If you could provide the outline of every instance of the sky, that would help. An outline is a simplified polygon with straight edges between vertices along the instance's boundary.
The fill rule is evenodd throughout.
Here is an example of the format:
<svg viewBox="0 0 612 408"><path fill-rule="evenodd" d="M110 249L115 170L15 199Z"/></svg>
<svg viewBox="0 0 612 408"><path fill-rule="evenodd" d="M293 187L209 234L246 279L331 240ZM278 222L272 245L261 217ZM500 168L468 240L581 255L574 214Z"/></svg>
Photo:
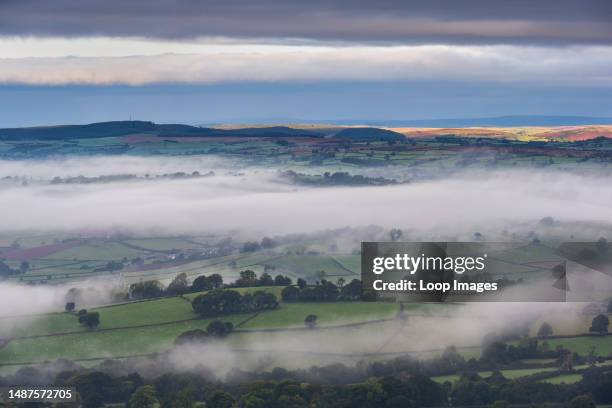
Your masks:
<svg viewBox="0 0 612 408"><path fill-rule="evenodd" d="M264 121L421 119L513 115L563 115L612 116L612 3L606 0L559 0L525 1L445 0L411 1L381 0L282 1L260 0L189 1L151 0L147 1L5 0L0 3L0 127L7 127L133 119L161 122L204 123Z"/></svg>

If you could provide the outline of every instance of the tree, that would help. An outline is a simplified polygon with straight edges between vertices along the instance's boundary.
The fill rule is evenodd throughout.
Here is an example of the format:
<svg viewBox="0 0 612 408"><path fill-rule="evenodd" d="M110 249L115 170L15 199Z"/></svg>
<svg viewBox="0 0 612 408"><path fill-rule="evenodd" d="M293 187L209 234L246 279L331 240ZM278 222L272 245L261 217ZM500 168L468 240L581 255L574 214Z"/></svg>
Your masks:
<svg viewBox="0 0 612 408"><path fill-rule="evenodd" d="M552 217L548 216L541 219L540 222L541 225L549 227L554 225L555 223L554 219Z"/></svg>
<svg viewBox="0 0 612 408"><path fill-rule="evenodd" d="M145 385L136 389L136 390L132 395L129 401L129 408L154 408L159 405L159 401L157 397L156 392L154 387L150 385Z"/></svg>
<svg viewBox="0 0 612 408"><path fill-rule="evenodd" d="M342 288L346 282L344 278L340 277L337 281L337 286L340 288Z"/></svg>
<svg viewBox="0 0 612 408"><path fill-rule="evenodd" d="M202 343L208 340L209 336L207 332L203 330L199 329L193 329L195 330L190 330L182 333L175 339L174 344L179 345L190 343Z"/></svg>
<svg viewBox="0 0 612 408"><path fill-rule="evenodd" d="M291 278L279 274L279 275L276 276L274 280L274 285L277 286L287 286L292 284L292 282Z"/></svg>
<svg viewBox="0 0 612 408"><path fill-rule="evenodd" d="M201 275L194 279L194 280L191 287L192 291L197 292L208 290L212 289L212 285L208 277L204 275Z"/></svg>
<svg viewBox="0 0 612 408"><path fill-rule="evenodd" d="M29 269L30 268L30 264L26 261L22 261L20 264L20 271L22 274L26 273Z"/></svg>
<svg viewBox="0 0 612 408"><path fill-rule="evenodd" d="M264 237L261 242L261 247L267 249L274 247L276 244L276 242L272 239L268 237Z"/></svg>
<svg viewBox="0 0 612 408"><path fill-rule="evenodd" d="M212 317L230 313L236 310L240 310L241 300L241 296L239 292L230 290L221 290L217 289L197 296L192 302L192 309L198 314L203 317Z"/></svg>
<svg viewBox="0 0 612 408"><path fill-rule="evenodd" d="M612 313L612 302L611 300L608 304L607 308L607 312L610 313Z"/></svg>
<svg viewBox="0 0 612 408"><path fill-rule="evenodd" d="M396 395L386 400L385 405L385 407L390 408L400 408L411 407L412 403L408 398L403 395Z"/></svg>
<svg viewBox="0 0 612 408"><path fill-rule="evenodd" d="M276 309L278 306L278 302L276 297L273 293L262 291L256 291L253 295L253 305L256 310L267 310Z"/></svg>
<svg viewBox="0 0 612 408"><path fill-rule="evenodd" d="M397 228L394 228L390 230L390 239L395 242L400 240L402 238L403 234L402 230Z"/></svg>
<svg viewBox="0 0 612 408"><path fill-rule="evenodd" d="M183 294L187 291L188 287L187 276L184 272L176 276L172 282L168 286L166 290L167 293L175 295L179 295Z"/></svg>
<svg viewBox="0 0 612 408"><path fill-rule="evenodd" d="M211 275L208 278L211 285L213 289L221 288L223 285L223 279L221 275L216 273Z"/></svg>
<svg viewBox="0 0 612 408"><path fill-rule="evenodd" d="M547 337L553 334L553 330L550 324L546 322L543 322L538 331L538 336L541 337Z"/></svg>
<svg viewBox="0 0 612 408"><path fill-rule="evenodd" d="M195 407L195 402L194 393L193 389L187 387L172 395L169 403L163 404L162 406L170 408L191 408Z"/></svg>
<svg viewBox="0 0 612 408"><path fill-rule="evenodd" d="M302 278L298 278L297 282L297 286L301 289L305 288L307 286L307 282L303 279Z"/></svg>
<svg viewBox="0 0 612 408"><path fill-rule="evenodd" d="M341 295L344 299L351 300L356 300L360 298L362 289L361 281L357 279L353 279L351 282L342 287Z"/></svg>
<svg viewBox="0 0 612 408"><path fill-rule="evenodd" d="M608 332L609 320L608 316L604 315L605 314L600 314L593 319L592 322L591 326L589 330L591 332L595 332L601 334L606 333Z"/></svg>
<svg viewBox="0 0 612 408"><path fill-rule="evenodd" d="M210 336L219 338L226 337L233 329L233 324L230 322L223 322L219 320L214 320L208 325L206 329L206 333Z"/></svg>
<svg viewBox="0 0 612 408"><path fill-rule="evenodd" d="M282 290L281 295L282 300L286 302L293 302L297 301L299 296L300 290L297 288L293 286L287 286Z"/></svg>
<svg viewBox="0 0 612 408"><path fill-rule="evenodd" d="M596 406L591 396L587 395L580 395L573 398L570 402L569 407L572 408L595 408Z"/></svg>
<svg viewBox="0 0 612 408"><path fill-rule="evenodd" d="M67 302L65 305L65 311L69 313L73 312L75 308L75 302Z"/></svg>
<svg viewBox="0 0 612 408"><path fill-rule="evenodd" d="M266 272L264 272L259 279L259 285L262 286L270 286L274 285L274 280L271 275Z"/></svg>
<svg viewBox="0 0 612 408"><path fill-rule="evenodd" d="M228 393L224 391L216 390L206 402L206 408L232 408L235 401L233 397Z"/></svg>
<svg viewBox="0 0 612 408"><path fill-rule="evenodd" d="M132 298L137 299L142 299L160 297L162 296L164 291L162 285L159 281L155 280L148 281L137 283L131 285L129 290Z"/></svg>
<svg viewBox="0 0 612 408"><path fill-rule="evenodd" d="M90 329L94 329L98 327L100 323L100 319L99 314L98 312L88 312L78 317L78 319L79 323L85 326Z"/></svg>
<svg viewBox="0 0 612 408"><path fill-rule="evenodd" d="M605 254L608 251L609 247L608 242L605 237L600 237L596 244L597 251L598 250L601 254Z"/></svg>
<svg viewBox="0 0 612 408"><path fill-rule="evenodd" d="M245 270L240 272L240 278L236 281L236 285L238 286L249 287L256 286L257 284L257 277L255 272L251 270Z"/></svg>
<svg viewBox="0 0 612 408"><path fill-rule="evenodd" d="M307 328L311 329L315 327L318 318L316 315L310 314L309 315L308 314L304 320L304 323Z"/></svg>
<svg viewBox="0 0 612 408"><path fill-rule="evenodd" d="M261 244L255 241L251 241L253 242L245 242L242 247L241 252L254 252L260 249L261 249Z"/></svg>

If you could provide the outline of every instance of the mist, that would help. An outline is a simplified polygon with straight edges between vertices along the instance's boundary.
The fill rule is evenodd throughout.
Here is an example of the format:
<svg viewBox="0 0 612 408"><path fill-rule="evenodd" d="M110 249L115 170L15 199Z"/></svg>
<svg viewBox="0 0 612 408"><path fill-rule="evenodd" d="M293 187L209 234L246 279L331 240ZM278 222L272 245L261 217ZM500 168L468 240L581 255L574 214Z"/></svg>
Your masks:
<svg viewBox="0 0 612 408"><path fill-rule="evenodd" d="M580 174L560 171L532 170L458 172L447 177L391 186L314 188L287 184L274 169L239 166L239 173L228 171L230 162L215 158L144 158L119 156L100 158L76 158L58 161L21 161L0 162L2 174L28 178L31 183L1 183L0 188L0 212L3 216L3 231L38 230L67 231L125 229L136 233L191 234L237 230L246 236L303 233L336 228L375 225L404 228L415 239L463 239L471 237L474 232L497 234L509 227L536 222L546 216L553 217L562 227L574 222L591 223L591 233L602 232L612 221L612 185L606 182L607 172ZM50 184L44 181L54 177L93 176L118 174L159 175L177 171L188 173L214 171L216 176L178 179L138 179L129 181L83 184Z"/></svg>
<svg viewBox="0 0 612 408"><path fill-rule="evenodd" d="M51 231L126 230L138 234L197 234L233 231L238 238L307 234L323 238L315 241L343 249L353 248L370 233L375 239L385 240L388 228L403 228L405 240L471 240L477 231L487 240L508 239L508 234L550 234L558 237L594 240L601 236L609 237L612 226L612 188L604 172L574 173L563 171L530 170L458 172L449 176L396 185L369 187L306 187L288 184L274 168L255 167L214 157L198 158L146 158L121 156L53 160L0 162L2 175L26 179L26 184L5 179L0 185L0 210L3 232L16 234L20 231ZM353 365L359 359L403 354L432 355L451 345L462 347L479 346L487 333L508 331L543 318L556 319L571 328L583 305L578 303L566 304L476 303L449 309L448 316L409 316L407 321L378 322L358 328L349 328L249 333L248 342L240 332L232 335L225 342L174 347L164 358L169 370L194 370L202 366L224 375L234 368L259 371L278 366L292 368L339 362ZM0 330L14 323L29 324L30 318L12 319L6 316L36 314L63 310L67 290L74 285L28 286L4 282L0 284ZM101 176L114 174L132 174L144 177L132 180L81 184L52 184L53 177ZM211 177L157 178L153 176L176 172L193 173L215 172ZM99 305L109 300L112 290L102 291ZM543 217L553 217L554 223L539 223ZM79 284L83 286L102 286L98 281Z"/></svg>

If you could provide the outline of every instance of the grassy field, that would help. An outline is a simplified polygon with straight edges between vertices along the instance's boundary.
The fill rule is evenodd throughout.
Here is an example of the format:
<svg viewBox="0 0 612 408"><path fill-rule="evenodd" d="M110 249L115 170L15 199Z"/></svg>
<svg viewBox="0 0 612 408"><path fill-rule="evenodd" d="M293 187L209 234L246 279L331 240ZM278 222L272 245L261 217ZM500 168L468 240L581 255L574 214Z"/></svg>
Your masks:
<svg viewBox="0 0 612 408"><path fill-rule="evenodd" d="M552 384L571 384L576 383L582 380L582 374L563 374L565 375L561 375L554 377L542 380L541 382L544 382Z"/></svg>
<svg viewBox="0 0 612 408"><path fill-rule="evenodd" d="M140 256L142 252L123 245L117 242L104 242L102 243L94 243L75 247L49 255L46 259L77 260L102 260L107 261L116 260L120 260L125 257L129 259Z"/></svg>
<svg viewBox="0 0 612 408"><path fill-rule="evenodd" d="M338 262L334 257L326 255L286 255L268 262L279 270L292 272L296 276L304 277L311 280L320 279L319 272L324 271L327 278L351 277L357 278L361 268L355 268L356 263L352 261L349 265L352 269L347 268L346 264Z"/></svg>
<svg viewBox="0 0 612 408"><path fill-rule="evenodd" d="M127 355L133 355L163 351L169 348L179 333L197 328L205 329L211 319L204 319L166 325L108 331L95 331L69 335L19 340L12 341L0 351L0 363L20 363L24 362L54 360L60 358L77 359L97 357L109 357ZM223 319L236 324L243 320L245 316L235 315Z"/></svg>
<svg viewBox="0 0 612 408"><path fill-rule="evenodd" d="M281 308L260 314L245 324L240 328L249 329L289 327L304 327L303 321L305 317L310 314L314 314L318 317L317 324L321 326L333 324L340 322L345 323L351 323L370 320L374 320L390 318L394 317L398 309L398 305L390 303L355 302L346 302L324 303L311 302L307 303L284 303Z"/></svg>
<svg viewBox="0 0 612 408"><path fill-rule="evenodd" d="M198 248L202 246L197 244L198 243L188 241L184 239L178 238L144 238L142 239L133 239L124 241L125 243L139 247L152 250L166 250L164 251L172 250L189 249Z"/></svg>
<svg viewBox="0 0 612 408"><path fill-rule="evenodd" d="M508 379L514 379L524 377L543 372L548 372L555 371L559 368L553 367L549 367L547 368L536 368L522 369L500 370L503 376ZM453 383L459 379L461 375L455 374L457 375L437 376L432 378L435 382L443 383L447 381ZM482 371L477 373L480 377L485 378L490 377L493 373L490 371Z"/></svg>
<svg viewBox="0 0 612 408"><path fill-rule="evenodd" d="M2 318L0 336L14 338L36 336L44 337L15 339L0 350L0 364L6 363L51 360L61 357L73 359L102 356L116 356L166 350L182 331L194 328L205 328L210 319L197 319L189 301L200 293L188 294L185 299L178 297L165 298L90 309L99 313L101 322L97 331L89 331L78 323L76 315L67 313L55 313L27 318ZM302 327L306 314L317 314L321 326L393 317L398 308L397 304L344 302L282 304L278 310L263 312L256 315L246 314L223 317L223 321L230 321L236 325L255 315L240 330L253 330L265 328ZM280 296L281 287L237 288L241 292L260 290L268 291Z"/></svg>
<svg viewBox="0 0 612 408"><path fill-rule="evenodd" d="M612 336L590 336L588 337L577 337L558 339L553 339L547 340L551 349L553 349L559 345L560 345L574 352L577 352L582 355L587 355L593 346L597 356L612 356Z"/></svg>

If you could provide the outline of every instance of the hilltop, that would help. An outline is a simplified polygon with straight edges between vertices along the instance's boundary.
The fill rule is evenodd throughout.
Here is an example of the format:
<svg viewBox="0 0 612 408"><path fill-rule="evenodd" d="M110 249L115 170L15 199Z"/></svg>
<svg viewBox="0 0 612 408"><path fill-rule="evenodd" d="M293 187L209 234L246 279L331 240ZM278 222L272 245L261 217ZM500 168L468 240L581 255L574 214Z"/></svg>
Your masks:
<svg viewBox="0 0 612 408"><path fill-rule="evenodd" d="M221 129L193 126L181 124L158 124L148 121L111 121L80 125L43 126L39 127L13 128L0 129L0 140L10 141L43 140L59 140L82 139L114 137L133 135L142 135L166 137L208 137L212 136L233 137L255 136L260 137L315 137L320 135L316 132L282 126L233 129Z"/></svg>

